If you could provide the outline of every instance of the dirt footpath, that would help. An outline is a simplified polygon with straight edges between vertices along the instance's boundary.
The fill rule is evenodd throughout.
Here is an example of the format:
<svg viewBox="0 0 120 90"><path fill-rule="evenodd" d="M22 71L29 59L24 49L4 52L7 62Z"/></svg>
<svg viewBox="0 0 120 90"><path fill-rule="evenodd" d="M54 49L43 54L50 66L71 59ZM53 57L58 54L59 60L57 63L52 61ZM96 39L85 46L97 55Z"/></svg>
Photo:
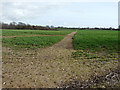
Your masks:
<svg viewBox="0 0 120 90"><path fill-rule="evenodd" d="M55 48L60 48L69 49L73 49L72 40L72 38L76 32L71 32L73 33L68 34L63 40L59 42L52 46Z"/></svg>

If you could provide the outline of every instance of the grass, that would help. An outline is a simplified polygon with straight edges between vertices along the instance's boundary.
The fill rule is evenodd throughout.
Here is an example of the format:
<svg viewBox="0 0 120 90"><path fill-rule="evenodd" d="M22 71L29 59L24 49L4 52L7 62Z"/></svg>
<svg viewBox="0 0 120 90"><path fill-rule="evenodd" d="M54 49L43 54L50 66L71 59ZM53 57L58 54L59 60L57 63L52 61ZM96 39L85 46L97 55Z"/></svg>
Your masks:
<svg viewBox="0 0 120 90"><path fill-rule="evenodd" d="M72 32L73 32L73 30L69 30L59 31L54 31L40 30L19 30L7 29L3 29L2 32L2 36L14 36L27 35L66 35Z"/></svg>
<svg viewBox="0 0 120 90"><path fill-rule="evenodd" d="M103 60L110 58L116 58L117 56L118 51L119 53L118 48L118 31L102 31L98 30L100 31L86 30L79 30L75 36L74 35L73 41L73 45L75 50L77 50L77 51L73 53L73 58L78 59L88 59Z"/></svg>
<svg viewBox="0 0 120 90"><path fill-rule="evenodd" d="M113 50L117 51L118 49L118 31L96 31L90 30L86 30L84 31L78 31L76 35L75 34L73 42L74 46L74 49L78 50L80 49L87 50L85 49L94 50L101 50L101 48L108 50Z"/></svg>
<svg viewBox="0 0 120 90"><path fill-rule="evenodd" d="M50 46L59 41L64 38L62 37L64 36L48 36L46 37L39 36L35 37L21 37L7 38L3 38L3 42L2 40L3 46L11 47L14 48L12 47L17 48L31 48L29 49L41 48L45 47Z"/></svg>
<svg viewBox="0 0 120 90"><path fill-rule="evenodd" d="M3 46L18 48L31 48L29 49L36 48L41 48L53 45L54 44L62 39L63 39L64 36L54 36L55 35L66 35L74 31L72 30L56 31L39 30L18 30L14 29L16 30L12 29L3 29L2 32L2 36L18 36L33 35L53 35L53 36L49 36L45 37L47 36L42 37L44 36L38 37L40 36L36 37L38 36L33 37L29 36L30 37L21 37L7 38L3 38L2 43L3 41Z"/></svg>

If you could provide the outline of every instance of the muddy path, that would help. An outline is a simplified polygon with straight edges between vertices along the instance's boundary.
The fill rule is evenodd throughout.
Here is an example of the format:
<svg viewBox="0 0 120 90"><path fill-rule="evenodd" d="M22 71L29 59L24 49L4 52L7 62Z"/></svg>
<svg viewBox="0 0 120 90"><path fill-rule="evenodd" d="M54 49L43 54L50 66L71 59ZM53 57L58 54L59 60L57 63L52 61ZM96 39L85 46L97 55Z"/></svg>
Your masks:
<svg viewBox="0 0 120 90"><path fill-rule="evenodd" d="M69 49L73 49L72 40L73 37L76 32L71 32L73 33L68 34L63 40L59 42L52 46L55 48L60 48Z"/></svg>

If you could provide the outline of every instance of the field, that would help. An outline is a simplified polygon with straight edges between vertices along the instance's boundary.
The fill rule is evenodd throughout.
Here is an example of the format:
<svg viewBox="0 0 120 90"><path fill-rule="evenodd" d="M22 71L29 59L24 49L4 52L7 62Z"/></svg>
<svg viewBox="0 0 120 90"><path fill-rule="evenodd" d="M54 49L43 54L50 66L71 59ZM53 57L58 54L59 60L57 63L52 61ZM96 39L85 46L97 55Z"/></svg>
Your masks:
<svg viewBox="0 0 120 90"><path fill-rule="evenodd" d="M55 31L33 30L3 30L2 49L2 55L3 61L2 59L3 75L2 73L3 80L3 84L2 82L3 87L12 88L54 88L59 87L86 88L90 87L95 88L116 87L120 87L119 81L118 78L118 63L119 65L118 58L118 52L119 54L118 47L118 31L93 30L61 30Z"/></svg>
<svg viewBox="0 0 120 90"><path fill-rule="evenodd" d="M3 38L3 46L9 46L13 48L21 48L19 49L24 48L31 48L29 49L42 48L48 46L50 46L59 41L63 39L64 36L49 36L45 37L39 36L40 37L34 36L36 37L21 37L7 38Z"/></svg>
<svg viewBox="0 0 120 90"><path fill-rule="evenodd" d="M118 52L119 54L118 47L118 31L92 31L86 30L84 31L78 31L78 33L74 36L73 43L74 49L77 50L73 55L74 58L85 58L89 59L104 60L117 59L116 56Z"/></svg>
<svg viewBox="0 0 120 90"><path fill-rule="evenodd" d="M72 32L73 31L75 30L71 30L67 31L68 30L64 31L49 31L45 30L47 31L43 30L13 30L3 29L2 32L2 36L17 36L30 35L66 35Z"/></svg>
<svg viewBox="0 0 120 90"><path fill-rule="evenodd" d="M102 31L97 30L99 31L95 30L96 31L92 30L83 30L85 31L80 30L82 31L78 31L76 35L75 34L73 42L74 48L74 49L79 50L79 49L86 50L86 49L88 50L92 50L99 51L105 49L103 50L108 50L117 51L118 49L118 31L104 31L100 30Z"/></svg>

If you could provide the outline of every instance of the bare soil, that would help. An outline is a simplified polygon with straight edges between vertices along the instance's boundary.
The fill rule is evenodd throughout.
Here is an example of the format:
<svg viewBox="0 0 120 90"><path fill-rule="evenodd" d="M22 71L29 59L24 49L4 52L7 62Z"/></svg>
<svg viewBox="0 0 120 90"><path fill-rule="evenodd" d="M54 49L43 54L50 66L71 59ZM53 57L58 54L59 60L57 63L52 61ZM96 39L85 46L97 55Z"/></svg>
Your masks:
<svg viewBox="0 0 120 90"><path fill-rule="evenodd" d="M2 72L3 70L2 76L3 80L2 83L2 87L5 88L46 88L65 87L70 87L70 82L73 82L77 80L83 83L90 79L93 75L99 76L102 75L106 75L110 69L115 70L118 66L118 61L116 60L117 61L112 60L108 62L102 61L104 62L91 62L79 61L79 63L71 57L72 53L75 52L72 45L72 38L76 32L72 32L71 34L66 35L64 39L50 47L46 48L40 48L36 50L21 49L21 51L14 50L10 48L6 47L3 47L3 51L2 59L3 57L2 66Z"/></svg>

